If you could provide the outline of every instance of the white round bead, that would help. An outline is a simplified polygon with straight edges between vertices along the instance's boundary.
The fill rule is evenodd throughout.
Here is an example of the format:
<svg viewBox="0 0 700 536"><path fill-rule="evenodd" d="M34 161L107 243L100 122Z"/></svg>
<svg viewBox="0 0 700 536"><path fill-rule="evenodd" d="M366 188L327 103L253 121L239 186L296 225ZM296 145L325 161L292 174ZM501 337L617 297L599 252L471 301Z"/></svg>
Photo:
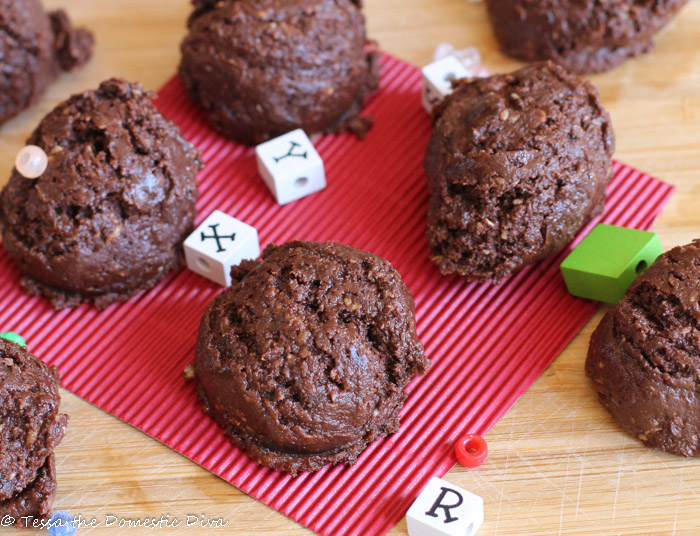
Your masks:
<svg viewBox="0 0 700 536"><path fill-rule="evenodd" d="M15 166L18 172L24 177L28 179L36 179L44 173L48 165L48 156L41 148L33 145L28 145L18 152L16 159Z"/></svg>

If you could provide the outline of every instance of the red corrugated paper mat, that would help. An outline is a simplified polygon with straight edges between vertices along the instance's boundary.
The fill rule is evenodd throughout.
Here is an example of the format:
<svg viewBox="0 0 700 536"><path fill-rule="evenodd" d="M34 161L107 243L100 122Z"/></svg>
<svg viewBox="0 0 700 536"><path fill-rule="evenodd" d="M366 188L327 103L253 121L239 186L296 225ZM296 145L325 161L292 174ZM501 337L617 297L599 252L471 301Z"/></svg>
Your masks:
<svg viewBox="0 0 700 536"><path fill-rule="evenodd" d="M369 250L391 261L415 297L418 334L433 365L426 375L410 384L400 432L369 447L353 468L341 466L294 478L257 466L231 444L197 403L193 387L183 381L182 370L192 360L199 320L207 304L222 288L183 269L150 291L100 312L86 306L55 313L43 299L25 297L19 286L20 273L2 250L0 257L0 329L21 332L34 354L59 367L64 387L152 436L284 514L323 535L380 535L397 523L430 475L442 476L456 463L452 444L464 432L485 433L529 387L592 316L598 304L570 297L557 268L569 249L515 275L499 286L466 283L456 277L442 277L430 261L425 236L428 193L421 162L430 132L429 119L420 106L420 74L417 68L385 55L381 90L367 108L377 121L364 142L347 135L324 137L315 143L326 164L328 189L280 208L257 175L253 150L228 142L212 132L174 79L161 90L157 105L203 153L207 168L200 174L199 222L216 208L257 227L262 245L291 239L332 240ZM648 229L672 192L672 187L617 162L608 194L605 223Z"/></svg>

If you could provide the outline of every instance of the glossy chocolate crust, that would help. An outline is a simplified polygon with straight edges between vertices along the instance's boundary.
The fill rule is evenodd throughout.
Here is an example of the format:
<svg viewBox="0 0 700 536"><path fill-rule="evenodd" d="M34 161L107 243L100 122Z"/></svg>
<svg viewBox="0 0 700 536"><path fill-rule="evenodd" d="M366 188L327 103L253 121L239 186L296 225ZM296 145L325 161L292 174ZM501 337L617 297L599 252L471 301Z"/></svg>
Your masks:
<svg viewBox="0 0 700 536"><path fill-rule="evenodd" d="M648 446L682 456L700 456L700 285L700 240L694 240L691 244L674 248L663 255L631 285L617 307L607 313L592 335L586 362L586 373L593 381L601 403L627 432Z"/></svg>
<svg viewBox="0 0 700 536"><path fill-rule="evenodd" d="M90 57L93 45L93 35L85 29L73 29L66 13L61 10L47 14L38 0L0 0L0 104L0 124L32 105L48 86L62 71L73 70L83 65Z"/></svg>
<svg viewBox="0 0 700 536"><path fill-rule="evenodd" d="M68 417L59 413L60 397L58 386L58 374L55 367L49 367L22 347L4 339L0 339L0 446L0 515L19 513L23 515L36 515L48 513L55 486L55 474L52 455L54 449L63 438Z"/></svg>
<svg viewBox="0 0 700 536"><path fill-rule="evenodd" d="M180 79L191 97L201 105L210 124L225 136L247 144L257 144L301 127L308 133L352 131L363 138L371 123L371 118L359 118L366 96L378 87L378 53L375 45L366 40L364 17L357 2L346 0L226 0L217 1L194 1L195 9L189 21L189 33L181 45L182 58L179 70Z"/></svg>
<svg viewBox="0 0 700 536"><path fill-rule="evenodd" d="M428 242L434 253L432 259L444 274L456 273L470 280L491 280L498 282L512 273L549 255L567 243L588 220L603 211L606 187L612 176L611 158L614 148L614 138L608 115L602 107L596 90L591 84L572 75L550 61L530 65L511 74L457 81L453 92L437 105L433 112L433 132L427 149L424 164L430 188Z"/></svg>
<svg viewBox="0 0 700 536"><path fill-rule="evenodd" d="M551 60L576 73L594 73L610 70L627 59L649 51L653 46L652 38L675 14L688 0L636 0L632 2L625 0L486 0L491 23L503 53L527 61Z"/></svg>
<svg viewBox="0 0 700 536"><path fill-rule="evenodd" d="M416 336L413 298L394 268L385 259L341 244L296 241L265 248L261 261L246 261L232 270L233 285L214 299L202 317L194 366L200 401L236 444L260 464L294 474L317 470L328 464L353 463L370 442L399 430L399 412L407 395L402 391L414 376L423 373L430 365Z"/></svg>
<svg viewBox="0 0 700 536"><path fill-rule="evenodd" d="M201 164L197 151L185 140L177 127L158 112L141 86L117 78L101 83L99 89L71 97L46 116L26 143L42 147L49 157L48 169L36 180L25 179L15 170L0 196L0 224L4 246L24 274L23 285L28 293L45 295L57 310L89 301L101 308L151 287L171 270L179 266L182 258L182 242L193 228L197 182L196 176Z"/></svg>

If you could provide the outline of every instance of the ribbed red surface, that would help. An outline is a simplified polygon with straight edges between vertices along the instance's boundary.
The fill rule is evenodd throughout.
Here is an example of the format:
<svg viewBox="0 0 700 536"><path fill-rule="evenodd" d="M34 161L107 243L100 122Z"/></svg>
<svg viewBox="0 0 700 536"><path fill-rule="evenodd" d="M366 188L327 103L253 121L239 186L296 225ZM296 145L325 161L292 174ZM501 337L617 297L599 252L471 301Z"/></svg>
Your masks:
<svg viewBox="0 0 700 536"><path fill-rule="evenodd" d="M597 309L597 304L570 297L557 268L569 250L515 275L499 286L468 284L458 278L441 276L429 261L425 237L427 189L421 163L430 130L428 118L419 105L420 78L418 69L387 56L384 60L382 90L368 108L377 123L364 142L349 136L326 136L315 144L326 164L328 187L322 192L280 208L257 175L253 150L229 143L212 133L174 79L164 87L157 102L163 113L178 123L188 138L202 151L207 167L200 177L199 221L217 208L257 227L262 245L291 239L334 240L368 250L388 259L398 269L416 299L418 334L433 364L428 373L410 385L400 433L371 445L353 468L340 466L294 479L257 466L231 445L198 405L193 388L182 380L182 369L191 361L201 312L221 288L185 270L175 273L155 289L101 312L85 306L55 314L43 299L25 297L19 286L19 274L4 252L0 253L0 328L22 333L34 353L60 368L66 388L172 447L246 492L319 533L327 535L380 535L400 519L429 476L442 476L456 463L452 444L465 432L485 433L547 367ZM617 163L603 222L648 229L670 195L673 188L629 167Z"/></svg>

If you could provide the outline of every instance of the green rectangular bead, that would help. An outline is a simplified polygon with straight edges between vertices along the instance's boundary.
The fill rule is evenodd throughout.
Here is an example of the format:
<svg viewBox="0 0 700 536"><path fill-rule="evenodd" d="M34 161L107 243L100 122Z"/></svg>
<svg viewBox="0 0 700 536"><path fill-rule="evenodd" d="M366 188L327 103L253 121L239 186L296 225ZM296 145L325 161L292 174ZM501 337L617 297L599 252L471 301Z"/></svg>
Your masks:
<svg viewBox="0 0 700 536"><path fill-rule="evenodd" d="M639 274L651 265L663 251L659 237L655 233L604 224L598 224L561 264L561 269L568 291L575 296L610 303L618 303L621 299L629 286Z"/></svg>

